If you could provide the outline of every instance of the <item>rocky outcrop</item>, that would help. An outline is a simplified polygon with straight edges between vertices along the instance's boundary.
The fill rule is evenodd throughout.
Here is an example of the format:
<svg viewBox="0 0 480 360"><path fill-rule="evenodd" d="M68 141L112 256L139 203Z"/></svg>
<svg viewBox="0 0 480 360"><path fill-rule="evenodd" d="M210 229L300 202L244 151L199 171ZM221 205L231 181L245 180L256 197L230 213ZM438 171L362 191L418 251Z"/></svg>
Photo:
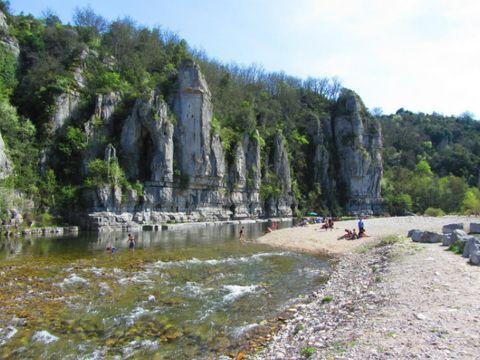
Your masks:
<svg viewBox="0 0 480 360"><path fill-rule="evenodd" d="M331 172L331 163L332 159L331 152L328 148L328 140L331 141L332 135L330 126L326 126L317 118L313 119L314 125L311 127L316 130L312 136L315 149L313 161L313 173L314 183L320 184L322 190L329 203L334 203L336 194L335 188L336 186L334 177Z"/></svg>
<svg viewBox="0 0 480 360"><path fill-rule="evenodd" d="M50 129L53 133L57 131L64 126L67 121L75 115L81 100L80 93L74 90L73 90L59 94L54 100L54 111L51 117L50 125Z"/></svg>
<svg viewBox="0 0 480 360"><path fill-rule="evenodd" d="M448 224L443 226L442 228L442 232L445 234L452 233L456 230L464 230L464 226L463 223L455 223L453 224Z"/></svg>
<svg viewBox="0 0 480 360"><path fill-rule="evenodd" d="M90 56L94 57L98 56L97 53L86 48L81 51L74 66L71 70L73 72L73 76L75 80L73 86L56 96L53 101L53 106L54 110L50 119L50 129L53 133L64 127L66 123L77 116L80 104L81 98L80 90L86 86L86 80L83 74L83 72L87 65L87 61Z"/></svg>
<svg viewBox="0 0 480 360"><path fill-rule="evenodd" d="M0 180L2 180L6 178L11 175L13 169L12 166L11 162L6 152L5 144L4 143L3 138L0 133Z"/></svg>
<svg viewBox="0 0 480 360"><path fill-rule="evenodd" d="M266 212L268 216L291 216L293 212L294 200L292 193L292 185L288 155L284 142L284 138L281 132L278 132L275 136L271 152L273 180L276 188L279 190L279 194L270 197L266 202ZM270 168L269 164L266 165L267 169Z"/></svg>
<svg viewBox="0 0 480 360"><path fill-rule="evenodd" d="M186 61L180 66L178 77L179 87L178 94L175 99L174 110L176 115L175 140L175 150L178 165L182 175L188 177L191 185L211 185L212 178L212 165L210 160L211 150L211 126L212 112L211 93L198 65L191 61Z"/></svg>
<svg viewBox="0 0 480 360"><path fill-rule="evenodd" d="M173 181L173 125L169 119L169 115L167 105L162 99L160 95L152 91L144 97L137 100L133 109L131 116L128 117L122 129L121 138L121 147L126 164L125 168L129 179L137 179L141 181L151 181L164 185Z"/></svg>
<svg viewBox="0 0 480 360"><path fill-rule="evenodd" d="M17 58L19 56L20 52L18 41L13 37L10 35L9 26L8 26L6 17L4 13L0 11L0 46L2 45Z"/></svg>
<svg viewBox="0 0 480 360"><path fill-rule="evenodd" d="M377 214L383 212L380 194L380 182L383 170L381 153L382 149L381 130L378 120L369 115L359 96L352 91L345 89L337 100L336 109L336 115L333 122L334 135L339 165L339 180L343 184L346 200L346 210L355 214Z"/></svg>
<svg viewBox="0 0 480 360"><path fill-rule="evenodd" d="M104 154L107 139L112 138L114 129L113 117L116 107L120 104L121 100L120 94L116 92L110 92L112 93L100 94L97 95L95 101L95 110L90 120L85 123L85 132L88 145L84 155L84 170L86 174L88 163L92 160L99 157Z"/></svg>

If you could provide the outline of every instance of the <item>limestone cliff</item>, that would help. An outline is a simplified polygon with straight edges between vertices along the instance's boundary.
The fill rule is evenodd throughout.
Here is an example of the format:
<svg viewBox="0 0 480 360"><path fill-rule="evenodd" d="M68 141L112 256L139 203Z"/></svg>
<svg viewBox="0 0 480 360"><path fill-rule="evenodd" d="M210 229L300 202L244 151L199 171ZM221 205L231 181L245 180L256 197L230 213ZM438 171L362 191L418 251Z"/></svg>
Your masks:
<svg viewBox="0 0 480 360"><path fill-rule="evenodd" d="M291 216L295 206L292 191L292 183L290 171L290 165L287 151L285 147L284 138L281 132L278 132L275 136L271 153L273 177L279 190L279 194L266 200L266 213L270 216Z"/></svg>
<svg viewBox="0 0 480 360"><path fill-rule="evenodd" d="M20 52L18 41L12 36L10 34L9 25L8 27L7 20L5 15L1 10L0 12L0 45L2 45L16 57L18 57Z"/></svg>
<svg viewBox="0 0 480 360"><path fill-rule="evenodd" d="M130 181L139 181L144 184L143 196L125 195L118 186L108 186L86 194L86 201L97 214L90 217L98 222L100 218L111 219L104 222L110 225L115 216L97 215L103 211L124 212L133 213L132 221L145 222L172 220L191 221L200 219L221 220L263 216L267 214L273 216L290 216L292 201L290 167L282 135L278 135L271 150L272 168L276 176L280 179L281 195L272 200L266 212L264 200L260 199L261 176L261 155L258 131L252 135L244 134L242 140L235 144L232 163L227 163L222 141L219 135L211 132L212 110L210 91L198 65L190 61L185 61L178 71L178 90L174 95L171 108L159 93L153 90L137 99L129 116L122 121L118 152L119 161ZM101 139L115 137L112 114L120 99L117 93L98 95L94 114L86 126L89 143L85 164L96 157L101 157L102 151L107 145Z"/></svg>
<svg viewBox="0 0 480 360"><path fill-rule="evenodd" d="M5 145L3 139L3 138L0 133L0 180L2 180L8 177L12 172L12 165L10 160L6 152Z"/></svg>
<svg viewBox="0 0 480 360"><path fill-rule="evenodd" d="M126 165L125 169L129 178L142 181L147 181L158 182L162 184L173 182L173 125L169 119L169 113L166 104L160 95L152 91L136 101L132 113L127 119L122 129L120 142Z"/></svg>
<svg viewBox="0 0 480 360"><path fill-rule="evenodd" d="M83 49L76 60L75 65L71 70L75 81L72 86L56 96L53 100L53 111L50 117L50 130L52 133L56 132L60 129L73 118L77 117L81 99L81 91L86 85L86 80L83 74L85 68L89 57L92 56L96 57L97 53L88 49Z"/></svg>
<svg viewBox="0 0 480 360"><path fill-rule="evenodd" d="M178 77L179 87L178 94L175 99L174 108L177 120L175 131L176 155L180 171L183 176L188 176L191 185L201 185L210 183L212 172L212 165L210 160L211 148L211 130L212 108L210 91L198 65L191 61L185 61L180 68Z"/></svg>
<svg viewBox="0 0 480 360"><path fill-rule="evenodd" d="M103 154L107 140L113 136L114 129L113 116L117 107L121 101L121 97L119 93L115 92L103 94L98 94L95 99L95 110L90 120L85 123L85 131L87 139L87 148L84 155L84 165L85 173L88 163L92 160Z"/></svg>
<svg viewBox="0 0 480 360"><path fill-rule="evenodd" d="M333 124L334 133L339 165L339 178L344 187L345 195L347 201L346 208L348 212L360 214L364 213L369 214L381 212L380 182L383 170L381 153L382 149L381 130L379 122L368 113L359 96L352 91L345 89L337 100L336 113Z"/></svg>

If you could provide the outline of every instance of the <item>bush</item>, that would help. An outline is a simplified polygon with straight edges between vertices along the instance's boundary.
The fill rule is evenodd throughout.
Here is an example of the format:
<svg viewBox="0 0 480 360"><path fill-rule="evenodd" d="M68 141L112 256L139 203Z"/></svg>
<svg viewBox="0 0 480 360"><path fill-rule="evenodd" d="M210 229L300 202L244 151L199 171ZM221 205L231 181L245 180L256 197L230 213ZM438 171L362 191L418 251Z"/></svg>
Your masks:
<svg viewBox="0 0 480 360"><path fill-rule="evenodd" d="M442 209L429 207L429 208L426 209L424 214L428 216L438 217L440 216L444 216L445 214L445 213Z"/></svg>
<svg viewBox="0 0 480 360"><path fill-rule="evenodd" d="M410 195L403 193L396 195L391 195L387 197L387 204L390 215L405 215L406 211L411 211L413 202Z"/></svg>
<svg viewBox="0 0 480 360"><path fill-rule="evenodd" d="M305 347L301 349L300 354L302 356L306 358L309 358L313 356L316 352L316 348L314 347Z"/></svg>

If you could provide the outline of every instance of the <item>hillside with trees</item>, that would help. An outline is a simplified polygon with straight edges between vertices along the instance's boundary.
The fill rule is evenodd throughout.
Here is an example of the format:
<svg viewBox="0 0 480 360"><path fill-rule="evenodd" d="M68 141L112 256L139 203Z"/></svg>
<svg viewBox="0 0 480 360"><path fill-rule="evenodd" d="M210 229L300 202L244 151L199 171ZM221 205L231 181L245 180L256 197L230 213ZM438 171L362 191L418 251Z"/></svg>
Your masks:
<svg viewBox="0 0 480 360"><path fill-rule="evenodd" d="M10 14L7 2L1 1L0 8L5 14L10 36L18 41L19 57L0 44L0 132L4 139L6 151L13 164L13 172L1 181L2 202L0 208L3 221L8 223L14 215L9 209L16 208L26 220L44 224L66 220L62 217L67 211L79 211L87 206L84 191L114 180L124 193L133 190L142 195L144 183L129 175L126 159L119 153L119 162L112 164L96 157L84 164L90 144L88 126L98 129L102 127L101 118L90 118L96 108L99 95L117 94L121 99L115 107L110 135L99 138L98 143L119 149L123 122L131 113L138 98L150 92L160 95L161 100L171 105L177 92L179 68L185 60L193 60L199 65L211 92L213 111L211 123L212 136L219 136L228 165L234 164L238 152L237 145L247 133L260 146L263 181L258 192L263 200L277 196L281 189L268 164L277 134L282 133L292 176L292 194L298 214L311 210L327 214L346 215L345 204L338 175L330 169L327 175L339 190L333 191L318 181L313 164L320 129L325 134L331 132L335 118L340 115L337 100L343 91L338 79L318 78L301 79L284 74L267 72L258 66L227 65L210 58L204 53L193 50L177 35L159 28L146 28L127 18L109 22L90 8L76 9L73 24L63 24L53 12L47 11L42 18ZM480 150L480 124L468 117L448 117L436 114L416 114L400 109L395 115L376 116L382 127L383 145L383 166L382 195L385 200L385 211L391 214L420 213L480 213L480 193L478 189L478 157ZM335 162L335 150L327 143L326 150L333 154L330 162ZM174 162L174 175L181 179L181 173ZM70 110L66 116L57 110L62 106ZM175 127L177 121L172 114L170 121ZM373 114L363 114L373 119Z"/></svg>

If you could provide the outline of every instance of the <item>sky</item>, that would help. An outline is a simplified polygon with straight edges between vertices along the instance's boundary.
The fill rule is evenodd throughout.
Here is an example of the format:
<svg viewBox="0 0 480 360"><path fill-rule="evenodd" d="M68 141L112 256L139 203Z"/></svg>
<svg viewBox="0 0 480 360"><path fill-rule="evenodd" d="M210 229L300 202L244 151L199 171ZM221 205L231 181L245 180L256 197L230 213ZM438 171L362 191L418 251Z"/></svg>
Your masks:
<svg viewBox="0 0 480 360"><path fill-rule="evenodd" d="M338 77L344 86L357 92L369 109L381 108L386 115L402 108L416 112L458 115L468 111L480 118L480 95L478 89L480 80L480 1L474 0L267 0L99 0L95 1L73 0L52 1L38 0L10 0L10 6L15 14L22 12L40 16L46 8L53 10L64 23L70 22L75 8L90 6L99 14L110 20L129 16L139 24L150 27L157 26L173 31L186 40L191 47L203 50L211 57L226 63L234 62L242 65L259 64L267 71L283 71L287 74L301 78L314 77Z"/></svg>

